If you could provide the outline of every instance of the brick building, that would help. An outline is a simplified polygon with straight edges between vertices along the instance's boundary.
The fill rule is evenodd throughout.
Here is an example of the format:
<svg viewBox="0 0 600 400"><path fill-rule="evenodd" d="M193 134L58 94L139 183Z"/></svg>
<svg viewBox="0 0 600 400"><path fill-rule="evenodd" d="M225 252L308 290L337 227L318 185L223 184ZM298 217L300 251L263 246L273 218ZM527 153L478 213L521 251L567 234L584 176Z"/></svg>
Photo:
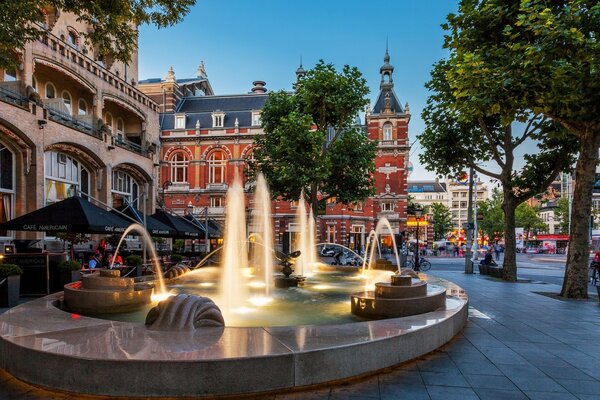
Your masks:
<svg viewBox="0 0 600 400"><path fill-rule="evenodd" d="M147 211L152 213L155 205L154 187L159 144L158 104L137 89L137 53L133 54L130 63L115 62L84 43L81 34L90 28L77 20L77 16L47 6L44 10L46 18L41 39L28 43L23 50L15 52L14 56L19 66L16 70L0 70L0 220L3 222L80 192L87 194L107 204L137 201L146 187L148 195ZM9 242L15 239L42 239L44 233L0 232L0 242Z"/></svg>
<svg viewBox="0 0 600 400"><path fill-rule="evenodd" d="M260 113L268 97L265 82L255 81L249 93L234 95L214 95L203 64L198 69L196 78L177 79L172 67L164 79L151 79L140 81L140 89L160 104L161 140L159 195L170 209L179 214L184 214L191 210L197 218L202 219L206 215L217 221L224 220L226 192L236 173L242 176L247 160L252 157L253 140L255 135L264 133L261 126ZM374 106L366 112L364 129L369 138L378 142L376 161L376 196L350 205L329 202L317 221L319 242L336 242L359 250L363 247L370 230L374 229L379 219L387 217L395 234L405 229L407 197L406 192L406 167L408 163L408 126L410 119L408 104L403 107L394 91L393 70L387 50L381 70L380 90ZM279 248L288 250L295 230L294 219L297 206L294 202L274 201L273 208L275 239ZM295 73L299 76L305 73L301 65ZM383 240L391 243L389 238Z"/></svg>

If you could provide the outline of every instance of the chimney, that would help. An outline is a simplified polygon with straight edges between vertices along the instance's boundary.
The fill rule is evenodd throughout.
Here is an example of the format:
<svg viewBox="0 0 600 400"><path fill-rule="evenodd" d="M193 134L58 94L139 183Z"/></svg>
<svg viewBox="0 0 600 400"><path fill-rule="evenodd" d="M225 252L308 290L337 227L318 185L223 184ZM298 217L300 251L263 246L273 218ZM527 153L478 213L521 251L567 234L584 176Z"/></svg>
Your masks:
<svg viewBox="0 0 600 400"><path fill-rule="evenodd" d="M267 88L265 87L266 83L263 81L254 81L252 84L254 85L252 89L251 90L252 93L265 93L267 92Z"/></svg>

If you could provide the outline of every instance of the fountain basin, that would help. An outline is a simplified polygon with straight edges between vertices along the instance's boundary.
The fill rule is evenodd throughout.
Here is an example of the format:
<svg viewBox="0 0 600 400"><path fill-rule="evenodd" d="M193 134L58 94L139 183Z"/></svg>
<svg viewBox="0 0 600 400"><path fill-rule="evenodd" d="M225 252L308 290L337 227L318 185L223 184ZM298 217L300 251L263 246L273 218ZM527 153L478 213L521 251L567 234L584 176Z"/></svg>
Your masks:
<svg viewBox="0 0 600 400"><path fill-rule="evenodd" d="M20 305L0 315L0 367L20 379L34 385L65 391L97 395L136 397L183 397L231 395L287 390L339 380L377 371L416 358L443 345L462 329L467 320L468 300L464 290L450 282L440 281L448 298L445 306L433 312L408 317L334 325L232 328L210 328L193 332L165 332L148 330L140 323L110 321L66 313L55 306L62 294L55 294Z"/></svg>
<svg viewBox="0 0 600 400"><path fill-rule="evenodd" d="M66 309L73 312L89 314L107 314L127 312L138 309L150 303L154 285L150 283L136 283L133 278L121 278L119 270L100 270L98 274L85 275L80 282L70 283L64 286L63 304Z"/></svg>

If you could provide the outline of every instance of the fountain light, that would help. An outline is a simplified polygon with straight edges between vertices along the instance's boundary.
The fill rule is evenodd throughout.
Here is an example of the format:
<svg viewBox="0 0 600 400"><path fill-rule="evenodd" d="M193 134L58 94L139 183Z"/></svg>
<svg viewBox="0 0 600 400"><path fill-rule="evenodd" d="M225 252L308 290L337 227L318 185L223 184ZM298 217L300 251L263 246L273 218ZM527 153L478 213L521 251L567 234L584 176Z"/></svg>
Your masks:
<svg viewBox="0 0 600 400"><path fill-rule="evenodd" d="M175 295L175 292L172 291L168 292L152 293L151 298L152 302L160 302L167 299L168 298Z"/></svg>
<svg viewBox="0 0 600 400"><path fill-rule="evenodd" d="M213 287L215 284L212 282L203 282L199 284L200 287L204 287L208 288L209 287Z"/></svg>
<svg viewBox="0 0 600 400"><path fill-rule="evenodd" d="M317 290L327 290L332 288L332 286L331 285L321 284L317 284L319 285L314 285L313 288Z"/></svg>
<svg viewBox="0 0 600 400"><path fill-rule="evenodd" d="M259 296L255 296L250 298L249 297L249 302L253 305L257 307L260 307L265 306L269 304L273 301L272 297Z"/></svg>
<svg viewBox="0 0 600 400"><path fill-rule="evenodd" d="M248 286L254 288L263 288L266 286L265 282L257 281L252 281L248 283Z"/></svg>

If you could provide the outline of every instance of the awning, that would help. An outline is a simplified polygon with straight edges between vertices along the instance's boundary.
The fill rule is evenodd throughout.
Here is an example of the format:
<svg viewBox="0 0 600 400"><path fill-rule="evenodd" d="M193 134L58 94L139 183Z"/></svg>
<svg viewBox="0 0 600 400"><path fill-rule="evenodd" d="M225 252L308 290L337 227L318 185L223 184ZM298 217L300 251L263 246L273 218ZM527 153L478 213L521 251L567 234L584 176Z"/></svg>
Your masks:
<svg viewBox="0 0 600 400"><path fill-rule="evenodd" d="M195 239L204 238L204 230L181 217L170 214L162 210L161 210L150 216L153 218L168 226L176 231L176 233L173 237L189 239Z"/></svg>
<svg viewBox="0 0 600 400"><path fill-rule="evenodd" d="M215 227L215 223L211 224L211 219L208 220L208 226L206 227L207 224L204 222L199 220L190 214L187 214L182 217L186 220L202 230L208 229L208 235L209 239L214 239L223 237L218 227Z"/></svg>
<svg viewBox="0 0 600 400"><path fill-rule="evenodd" d="M146 229L151 236L168 237L174 237L178 235L177 230L159 221L151 216L146 216ZM118 213L123 213L141 225L144 225L144 214L130 205L124 205L110 212L122 218L124 217Z"/></svg>
<svg viewBox="0 0 600 400"><path fill-rule="evenodd" d="M4 223L0 225L0 229L5 230L51 232L69 232L99 234L105 234L122 233L131 224L125 218L115 215L104 209L94 205L85 199L78 196L74 196L31 212Z"/></svg>

